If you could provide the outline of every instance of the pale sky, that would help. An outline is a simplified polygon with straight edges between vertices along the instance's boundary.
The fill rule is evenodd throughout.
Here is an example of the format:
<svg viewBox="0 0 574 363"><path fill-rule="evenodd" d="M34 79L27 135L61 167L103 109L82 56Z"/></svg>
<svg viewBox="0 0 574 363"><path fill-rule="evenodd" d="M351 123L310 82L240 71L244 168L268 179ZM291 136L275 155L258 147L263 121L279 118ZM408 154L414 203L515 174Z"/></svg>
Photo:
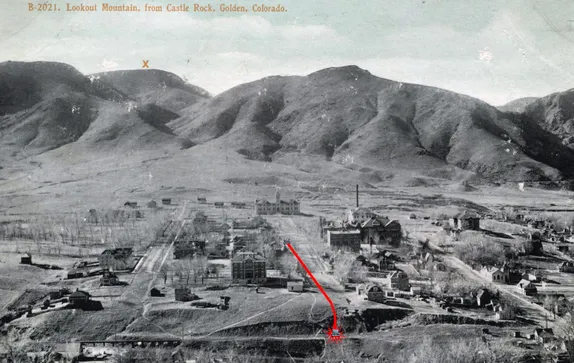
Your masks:
<svg viewBox="0 0 574 363"><path fill-rule="evenodd" d="M3 0L0 15L0 61L12 60L27 61L44 60L66 62L86 74L107 70L141 68L142 60L149 60L150 67L170 71L215 94L239 84L271 75L304 75L326 67L355 64L378 76L395 80L435 86L477 97L497 106L520 97L540 96L574 87L574 2L570 0L339 0L237 0L236 4L264 3L268 5L281 4L289 11L280 14L268 13L144 13L143 4L167 5L170 0L125 0L125 4L138 4L143 7L140 13L74 13L65 11L66 0L54 0L63 10L59 12L28 12L28 3L22 0ZM102 4L105 0L69 0L70 4ZM210 3L218 10L220 1ZM110 0L110 4L121 4L120 0Z"/></svg>

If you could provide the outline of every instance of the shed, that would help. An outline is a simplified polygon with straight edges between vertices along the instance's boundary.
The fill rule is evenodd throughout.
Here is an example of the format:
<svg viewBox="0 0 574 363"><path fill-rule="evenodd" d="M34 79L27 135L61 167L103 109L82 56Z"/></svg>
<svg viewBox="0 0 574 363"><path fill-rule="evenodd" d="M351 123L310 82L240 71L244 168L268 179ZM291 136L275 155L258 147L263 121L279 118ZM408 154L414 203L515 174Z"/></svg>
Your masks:
<svg viewBox="0 0 574 363"><path fill-rule="evenodd" d="M170 205L172 201L172 199L170 198L163 198L161 199L162 205Z"/></svg>
<svg viewBox="0 0 574 363"><path fill-rule="evenodd" d="M20 263L22 264L26 264L31 265L32 263L32 255L29 253L27 253L22 256L21 255L21 259Z"/></svg>
<svg viewBox="0 0 574 363"><path fill-rule="evenodd" d="M150 296L155 297L160 297L165 295L158 289L159 288L154 287L150 290Z"/></svg>
<svg viewBox="0 0 574 363"><path fill-rule="evenodd" d="M287 290L290 292L303 292L304 290L302 281L290 281L288 282L287 283Z"/></svg>

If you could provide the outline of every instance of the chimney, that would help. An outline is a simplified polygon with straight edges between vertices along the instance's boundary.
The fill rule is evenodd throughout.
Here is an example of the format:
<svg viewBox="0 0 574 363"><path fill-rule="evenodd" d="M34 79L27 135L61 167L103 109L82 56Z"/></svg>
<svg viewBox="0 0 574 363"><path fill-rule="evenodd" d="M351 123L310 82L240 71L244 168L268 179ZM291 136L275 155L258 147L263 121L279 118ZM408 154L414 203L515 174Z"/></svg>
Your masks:
<svg viewBox="0 0 574 363"><path fill-rule="evenodd" d="M356 206L358 209L359 205L359 186L357 183L356 188Z"/></svg>

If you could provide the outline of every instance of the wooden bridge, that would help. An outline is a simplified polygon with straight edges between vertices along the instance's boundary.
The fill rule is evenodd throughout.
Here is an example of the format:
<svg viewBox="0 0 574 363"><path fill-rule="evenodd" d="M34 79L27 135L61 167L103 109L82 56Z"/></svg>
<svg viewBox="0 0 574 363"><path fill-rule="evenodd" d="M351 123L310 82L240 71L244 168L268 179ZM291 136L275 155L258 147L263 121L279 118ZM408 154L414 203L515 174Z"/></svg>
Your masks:
<svg viewBox="0 0 574 363"><path fill-rule="evenodd" d="M181 344L183 342L180 340L167 340L104 340L82 341L80 343L80 352L82 352L84 348L89 347L121 347L144 348L162 348L175 347Z"/></svg>

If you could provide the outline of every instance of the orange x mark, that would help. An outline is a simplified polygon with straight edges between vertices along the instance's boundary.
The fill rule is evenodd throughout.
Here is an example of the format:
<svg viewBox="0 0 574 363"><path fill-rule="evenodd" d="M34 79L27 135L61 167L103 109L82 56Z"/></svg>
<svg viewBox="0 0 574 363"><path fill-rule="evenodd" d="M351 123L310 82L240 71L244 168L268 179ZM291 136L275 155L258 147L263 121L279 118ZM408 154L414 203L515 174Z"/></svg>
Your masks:
<svg viewBox="0 0 574 363"><path fill-rule="evenodd" d="M144 60L142 61L143 63L142 68L149 68L149 64L148 66L149 60Z"/></svg>

